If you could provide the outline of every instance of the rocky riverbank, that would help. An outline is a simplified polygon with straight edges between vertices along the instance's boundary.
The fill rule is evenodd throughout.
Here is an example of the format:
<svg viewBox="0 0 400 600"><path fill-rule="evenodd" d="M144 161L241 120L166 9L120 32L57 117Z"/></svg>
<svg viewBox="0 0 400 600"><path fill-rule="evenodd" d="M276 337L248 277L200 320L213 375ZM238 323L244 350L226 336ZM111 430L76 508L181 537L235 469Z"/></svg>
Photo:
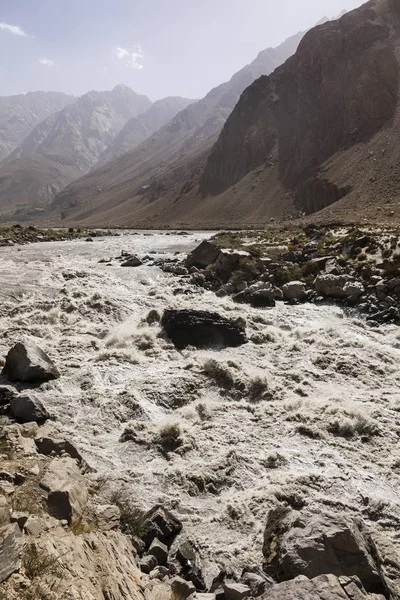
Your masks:
<svg viewBox="0 0 400 600"><path fill-rule="evenodd" d="M18 224L13 226L0 226L0 247L5 246L24 245L29 243L63 241L78 239L86 239L91 241L93 238L116 234L109 231L104 230L82 229L41 229L34 226L24 227Z"/></svg>
<svg viewBox="0 0 400 600"><path fill-rule="evenodd" d="M400 232L396 229L380 229L349 227L321 227L309 225L302 228L273 229L263 232L230 232L220 233L210 241L205 241L182 262L170 260L162 266L164 270L186 278L193 284L216 292L219 297L229 296L237 303L245 303L258 308L273 307L279 300L293 304L307 302L318 304L332 302L348 308L356 307L375 326L381 323L400 323Z"/></svg>

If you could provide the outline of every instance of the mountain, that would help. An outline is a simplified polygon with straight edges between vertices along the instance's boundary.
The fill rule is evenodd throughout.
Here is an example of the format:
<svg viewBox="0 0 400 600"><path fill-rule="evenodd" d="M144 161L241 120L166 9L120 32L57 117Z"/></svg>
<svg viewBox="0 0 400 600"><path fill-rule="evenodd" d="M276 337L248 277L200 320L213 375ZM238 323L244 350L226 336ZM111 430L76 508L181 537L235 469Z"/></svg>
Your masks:
<svg viewBox="0 0 400 600"><path fill-rule="evenodd" d="M56 198L51 218L58 212L67 222L103 224L194 226L259 226L274 220L284 221L308 215L319 221L398 222L400 215L399 183L400 179L400 148L398 142L400 130L399 86L400 60L400 0L370 0L366 4L336 20L319 25L305 34L295 54L268 76L263 75L246 88L218 136L203 137L203 144L193 142L193 135L178 142L171 134L171 126L188 125L181 112L174 121L128 155L76 182ZM203 101L185 110L192 111L202 105ZM171 143L166 149L167 132ZM150 157L150 145L154 150Z"/></svg>
<svg viewBox="0 0 400 600"><path fill-rule="evenodd" d="M147 111L137 117L130 119L101 156L97 162L96 167L103 165L133 149L176 116L177 113L196 101L178 97L167 97L153 103Z"/></svg>
<svg viewBox="0 0 400 600"><path fill-rule="evenodd" d="M223 127L244 89L260 76L271 72L294 53L304 33L298 33L276 48L270 48L261 52L256 59L233 76L231 80L210 91L205 98L192 104L179 113L168 123L133 150L95 170L69 186L56 197L47 215L48 221L81 222L97 224L131 225L148 220L162 222L165 205L179 197L182 191L191 189Z"/></svg>
<svg viewBox="0 0 400 600"><path fill-rule="evenodd" d="M75 96L70 96L62 93L50 92L28 92L30 93L6 97L0 97L0 163L26 138L39 123L51 115L61 110L76 100Z"/></svg>
<svg viewBox="0 0 400 600"><path fill-rule="evenodd" d="M24 206L35 206L48 202L69 183L87 172L94 166L98 159L129 119L137 116L148 109L152 104L146 96L141 96L121 84L111 91L101 92L90 92L41 122L7 158L0 169L0 204L2 213Z"/></svg>

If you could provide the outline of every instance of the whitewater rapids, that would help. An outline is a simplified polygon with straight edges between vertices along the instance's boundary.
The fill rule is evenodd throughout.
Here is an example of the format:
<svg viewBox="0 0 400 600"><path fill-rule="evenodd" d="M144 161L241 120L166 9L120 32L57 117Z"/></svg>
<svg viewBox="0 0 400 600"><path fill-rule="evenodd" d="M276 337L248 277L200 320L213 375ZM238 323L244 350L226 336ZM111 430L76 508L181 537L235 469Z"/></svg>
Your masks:
<svg viewBox="0 0 400 600"><path fill-rule="evenodd" d="M123 251L154 258L182 258L211 233L191 233L186 236L161 232L132 232L116 237L95 238L92 244L81 240L0 248L0 356L4 357L11 346L20 339L32 339L49 354L61 372L61 378L34 391L57 417L55 427L78 447L109 491L124 485L138 504L147 509L158 502L168 506L183 519L185 531L204 555L235 566L261 561L262 537L267 511L279 502L318 506L363 518L399 546L400 503L399 392L400 336L398 327L390 325L373 328L355 314L345 314L339 306L278 305L273 309L260 309L234 304L230 298L219 298L149 264L136 268L122 268L115 258ZM212 310L231 318L244 317L250 342L242 347L220 351L176 350L160 333L159 323L147 324L146 317L153 308L161 314L165 308L191 308ZM224 392L203 373L203 364L213 357L241 382L263 381L267 392L261 402ZM152 441L165 423L180 423L185 446L167 460ZM345 437L331 433L333 421L344 423L364 422L373 435ZM137 433L142 443L119 441L126 427ZM299 425L307 426L308 435L299 433ZM111 266L97 261L112 258Z"/></svg>

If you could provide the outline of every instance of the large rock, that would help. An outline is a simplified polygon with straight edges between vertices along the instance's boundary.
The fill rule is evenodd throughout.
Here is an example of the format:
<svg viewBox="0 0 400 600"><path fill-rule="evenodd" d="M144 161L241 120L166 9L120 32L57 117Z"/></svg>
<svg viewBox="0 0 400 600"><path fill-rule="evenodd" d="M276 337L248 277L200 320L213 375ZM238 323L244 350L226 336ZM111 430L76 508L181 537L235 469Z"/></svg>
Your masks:
<svg viewBox="0 0 400 600"><path fill-rule="evenodd" d="M72 443L65 439L53 437L42 437L35 440L35 444L39 453L48 456L52 454L58 456L64 453L76 460L83 471L89 471L90 468L76 447Z"/></svg>
<svg viewBox="0 0 400 600"><path fill-rule="evenodd" d="M305 284L299 281L291 281L283 286L282 289L283 295L283 299L290 302L297 301L303 301L306 297L306 291Z"/></svg>
<svg viewBox="0 0 400 600"><path fill-rule="evenodd" d="M204 268L214 263L217 259L221 251L219 247L212 243L206 240L205 240L189 254L186 260L186 266L190 268L191 267Z"/></svg>
<svg viewBox="0 0 400 600"><path fill-rule="evenodd" d="M22 535L17 523L14 523L0 529L0 583L4 581L13 573L19 570L21 564L20 559L20 555L22 547Z"/></svg>
<svg viewBox="0 0 400 600"><path fill-rule="evenodd" d="M143 264L142 262L137 256L133 255L121 264L122 267L137 267L142 265Z"/></svg>
<svg viewBox="0 0 400 600"><path fill-rule="evenodd" d="M29 393L24 395L16 396L10 401L10 414L17 422L22 423L36 422L40 423L52 417L39 399L34 395Z"/></svg>
<svg viewBox="0 0 400 600"><path fill-rule="evenodd" d="M169 337L178 349L182 349L190 345L198 348L221 347L237 347L247 342L245 331L241 326L223 317L218 314L205 311L189 310L166 310L163 315L161 323Z"/></svg>
<svg viewBox="0 0 400 600"><path fill-rule="evenodd" d="M239 269L243 260L252 258L248 252L244 251L225 249L221 249L215 264L217 273L224 279L228 279L233 272Z"/></svg>
<svg viewBox="0 0 400 600"><path fill-rule="evenodd" d="M55 379L60 377L60 373L50 358L37 346L30 342L18 342L10 350L7 356L5 365L3 369L3 374L11 381L17 381L29 383L40 383Z"/></svg>
<svg viewBox="0 0 400 600"><path fill-rule="evenodd" d="M40 485L44 489L48 492L48 506L50 514L60 520L66 520L71 524L78 522L81 520L88 501L88 492L86 482L74 460L68 457L64 458L57 458L52 461Z"/></svg>
<svg viewBox="0 0 400 600"><path fill-rule="evenodd" d="M346 298L355 297L357 298L364 293L364 286L359 282L355 281L353 277L345 275L319 274L315 280L314 285L316 292L328 297L339 298Z"/></svg>
<svg viewBox="0 0 400 600"><path fill-rule="evenodd" d="M160 505L156 505L145 514L144 518L145 530L146 530L145 539L146 545L149 547L156 538L160 541L165 543L167 546L172 542L174 537L181 531L182 527L181 521L167 509Z"/></svg>
<svg viewBox="0 0 400 600"><path fill-rule="evenodd" d="M262 597L262 600L386 600L384 595L368 594L362 586L359 580L355 577L337 577L331 574L325 574L317 577L311 580L304 576L300 576L294 579L276 585L269 589L267 593Z"/></svg>
<svg viewBox="0 0 400 600"><path fill-rule="evenodd" d="M259 282L252 285L243 291L233 296L233 300L238 303L246 303L256 308L272 307L275 306L276 290L275 286L268 282Z"/></svg>
<svg viewBox="0 0 400 600"><path fill-rule="evenodd" d="M297 514L286 509L275 509L270 511L264 536L264 553L279 580L282 581L302 575L312 578L328 573L339 576L358 576L368 592L385 593L386 586L382 581L378 568L373 557L374 548L361 520L349 520L330 514Z"/></svg>

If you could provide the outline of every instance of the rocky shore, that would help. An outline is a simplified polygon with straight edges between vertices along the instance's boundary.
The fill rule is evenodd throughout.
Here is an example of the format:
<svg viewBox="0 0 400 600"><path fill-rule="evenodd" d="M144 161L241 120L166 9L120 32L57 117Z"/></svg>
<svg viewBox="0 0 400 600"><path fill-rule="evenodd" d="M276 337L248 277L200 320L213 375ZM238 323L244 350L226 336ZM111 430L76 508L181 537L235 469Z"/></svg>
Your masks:
<svg viewBox="0 0 400 600"><path fill-rule="evenodd" d="M231 297L235 303L245 303L257 308L273 307L278 302L282 301L293 304L308 302L317 304L332 302L348 308L357 308L374 327L382 323L400 323L400 232L396 229L379 229L338 226L326 227L310 225L301 228L273 229L261 232L222 232L209 241L204 241L184 261L170 260L161 265L164 270L179 276L197 286L216 292L219 297Z"/></svg>
<svg viewBox="0 0 400 600"><path fill-rule="evenodd" d="M93 238L116 234L109 231L87 229L76 229L72 228L62 229L42 229L32 226L24 227L17 224L12 226L4 226L0 225L0 247L5 246L23 245L31 243L57 241L64 241L78 239L86 239L90 242Z"/></svg>

